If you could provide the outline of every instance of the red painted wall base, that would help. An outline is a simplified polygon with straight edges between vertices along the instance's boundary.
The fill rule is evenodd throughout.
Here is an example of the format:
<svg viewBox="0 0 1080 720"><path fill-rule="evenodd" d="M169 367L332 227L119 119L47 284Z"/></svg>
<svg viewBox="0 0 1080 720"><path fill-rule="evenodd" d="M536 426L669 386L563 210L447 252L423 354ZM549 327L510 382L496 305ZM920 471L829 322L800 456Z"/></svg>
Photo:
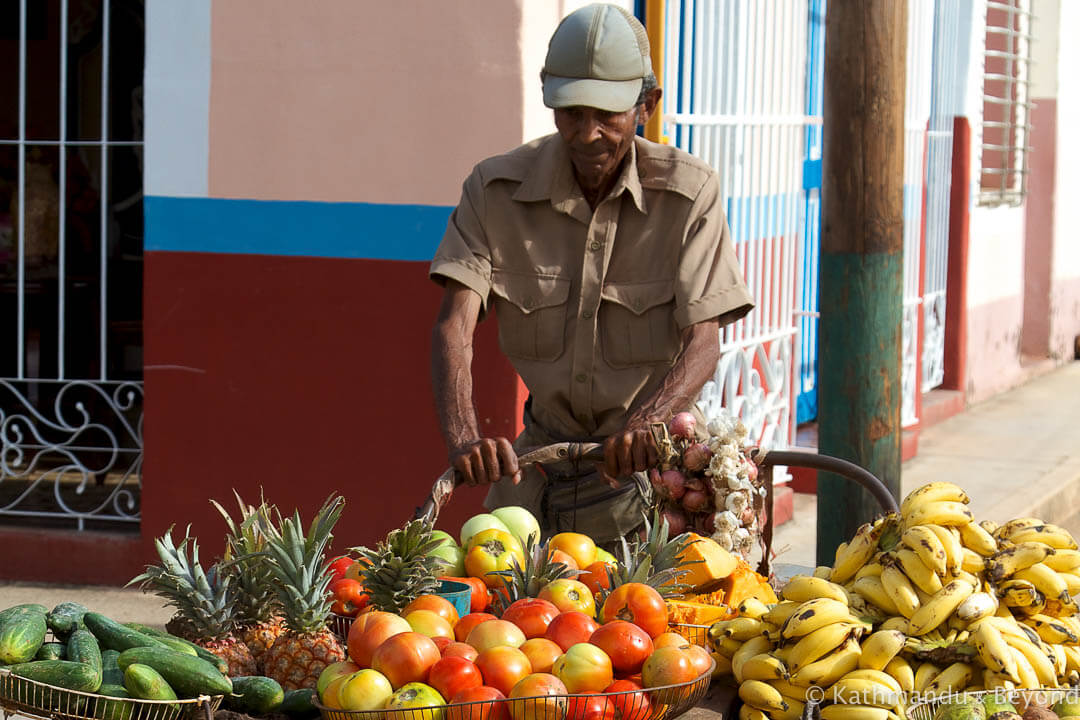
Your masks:
<svg viewBox="0 0 1080 720"><path fill-rule="evenodd" d="M82 532L61 530L3 529L0 533L0 579L42 583L75 584L124 585L144 569L142 536L137 533Z"/></svg>

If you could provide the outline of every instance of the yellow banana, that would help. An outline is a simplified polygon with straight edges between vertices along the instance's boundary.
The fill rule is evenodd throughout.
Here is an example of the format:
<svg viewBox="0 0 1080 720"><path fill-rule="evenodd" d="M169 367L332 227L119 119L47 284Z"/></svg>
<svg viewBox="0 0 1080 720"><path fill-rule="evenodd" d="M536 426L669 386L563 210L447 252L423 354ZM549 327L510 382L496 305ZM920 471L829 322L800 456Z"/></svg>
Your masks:
<svg viewBox="0 0 1080 720"><path fill-rule="evenodd" d="M968 525L960 526L959 530L962 544L968 549L983 557L987 557L994 554L998 549L997 542L993 536L977 523L969 523Z"/></svg>
<svg viewBox="0 0 1080 720"><path fill-rule="evenodd" d="M738 694L741 700L752 707L768 712L784 711L788 709L788 705L776 688L760 680L748 680L739 684Z"/></svg>
<svg viewBox="0 0 1080 720"><path fill-rule="evenodd" d="M779 679L787 679L789 675L787 668L782 661L767 653L763 653L754 656L744 662L741 667L741 681L752 680L758 680L767 681Z"/></svg>
<svg viewBox="0 0 1080 720"><path fill-rule="evenodd" d="M1016 682L1020 682L1015 660L1008 644L999 629L989 622L980 622L972 634L973 643L984 666L993 672L1004 675Z"/></svg>
<svg viewBox="0 0 1080 720"><path fill-rule="evenodd" d="M800 720L805 710L805 702L799 700L782 694L783 699L788 706L786 710L770 711L767 715L773 720Z"/></svg>
<svg viewBox="0 0 1080 720"><path fill-rule="evenodd" d="M941 668L929 662L923 662L915 669L914 680L914 688L915 692L922 693L925 689L941 671Z"/></svg>
<svg viewBox="0 0 1080 720"><path fill-rule="evenodd" d="M904 657L896 656L885 666L885 671L898 682L904 693L911 693L914 689L914 670L909 662Z"/></svg>
<svg viewBox="0 0 1080 720"><path fill-rule="evenodd" d="M894 553L895 557L907 578L919 589L931 595L941 589L942 585L941 579L932 568L928 567L914 551L906 548L902 548Z"/></svg>
<svg viewBox="0 0 1080 720"><path fill-rule="evenodd" d="M990 520L982 520L977 522L985 531L989 533L993 536L999 527L998 523Z"/></svg>
<svg viewBox="0 0 1080 720"><path fill-rule="evenodd" d="M986 690L1012 690L1016 688L1016 683L1010 678L998 673L995 673L988 669L984 669L982 674L983 678L983 685Z"/></svg>
<svg viewBox="0 0 1080 720"><path fill-rule="evenodd" d="M742 648L744 642L725 637L721 637L717 639L710 639L710 644L713 650L728 658L732 658L735 652Z"/></svg>
<svg viewBox="0 0 1080 720"><path fill-rule="evenodd" d="M904 646L906 639L905 634L898 630L877 630L862 642L862 651L859 662L859 668L879 671L884 670L887 665L900 651Z"/></svg>
<svg viewBox="0 0 1080 720"><path fill-rule="evenodd" d="M871 562L862 566L856 573L854 579L857 580L862 577L867 576L880 576L883 568L880 562Z"/></svg>
<svg viewBox="0 0 1080 720"><path fill-rule="evenodd" d="M1041 519L1029 517L1022 517L1013 519L1001 525L992 533L998 541L1006 540L1014 533L1029 527L1039 526L1044 524Z"/></svg>
<svg viewBox="0 0 1080 720"><path fill-rule="evenodd" d="M1063 646L1063 651L1066 658L1066 666L1067 672L1080 671L1080 647L1072 646Z"/></svg>
<svg viewBox="0 0 1080 720"><path fill-rule="evenodd" d="M1040 562L1014 573L1013 577L1020 580L1026 580L1032 583L1039 592L1043 594L1046 598L1061 601L1066 601L1070 599L1066 582L1057 572Z"/></svg>
<svg viewBox="0 0 1080 720"><path fill-rule="evenodd" d="M898 715L889 709L862 705L848 705L837 703L820 708L820 714L821 720L898 720Z"/></svg>
<svg viewBox="0 0 1080 720"><path fill-rule="evenodd" d="M795 685L787 680L773 680L768 683L776 688L789 703L794 700L804 703L807 701L809 688Z"/></svg>
<svg viewBox="0 0 1080 720"><path fill-rule="evenodd" d="M1052 524L1044 524L1039 526L1027 527L1009 535L1008 539L1012 542L1017 544L1030 541L1043 543L1055 549L1077 549L1077 544L1069 532L1063 528Z"/></svg>
<svg viewBox="0 0 1080 720"><path fill-rule="evenodd" d="M817 566L812 573L814 577L829 580L833 570L831 566Z"/></svg>
<svg viewBox="0 0 1080 720"><path fill-rule="evenodd" d="M731 657L732 673L736 680L741 682L742 665L755 656L769 651L772 647L772 643L765 636L761 636L752 638L744 643Z"/></svg>
<svg viewBox="0 0 1080 720"><path fill-rule="evenodd" d="M900 615L896 615L889 618L879 626L879 630L897 630L903 633L907 633L908 623L907 619Z"/></svg>
<svg viewBox="0 0 1080 720"><path fill-rule="evenodd" d="M966 572L976 574L982 572L986 566L986 561L984 557L966 547L963 550L961 569Z"/></svg>
<svg viewBox="0 0 1080 720"><path fill-rule="evenodd" d="M909 512L903 515L903 521L906 526L927 525L958 526L969 524L974 521L974 516L966 504L954 501L936 501L918 505L911 508Z"/></svg>
<svg viewBox="0 0 1080 720"><path fill-rule="evenodd" d="M946 555L946 573L953 573L959 570L962 564L962 545L960 541L959 534L953 532L948 528L937 524L926 526L937 536L945 551Z"/></svg>
<svg viewBox="0 0 1080 720"><path fill-rule="evenodd" d="M874 524L866 523L859 527L852 539L844 548L843 552L837 551L832 571L828 579L835 583L842 585L854 577L859 570L870 561L876 551L881 535L885 528L884 522L878 522Z"/></svg>
<svg viewBox="0 0 1080 720"><path fill-rule="evenodd" d="M834 683L826 694L826 698L838 704L855 705L866 705L885 708L895 708L901 705L903 698L902 693L873 680L851 677L850 674L842 677Z"/></svg>
<svg viewBox="0 0 1080 720"><path fill-rule="evenodd" d="M744 703L739 706L739 720L771 720L769 716L762 711L747 704Z"/></svg>
<svg viewBox="0 0 1080 720"><path fill-rule="evenodd" d="M944 501L948 501L966 504L970 502L970 498L966 494L963 489L953 483L946 481L935 481L924 485L910 492L901 502L900 511L902 516L909 515L913 509L917 506Z"/></svg>
<svg viewBox="0 0 1080 720"><path fill-rule="evenodd" d="M1018 571L1029 567L1043 561L1047 556L1054 553L1053 549L1043 543L1033 542L1026 542L1013 545L997 552L986 561L986 567L988 578L991 582L999 582L1014 575Z"/></svg>
<svg viewBox="0 0 1080 720"><path fill-rule="evenodd" d="M848 601L846 592L842 586L824 579L803 575L796 575L791 578L782 589L781 594L784 599L801 603L820 598L829 598L842 603L846 605Z"/></svg>
<svg viewBox="0 0 1080 720"><path fill-rule="evenodd" d="M1080 620L1075 615L1066 617L1056 616L1055 620L1065 626L1070 632L1080 638Z"/></svg>
<svg viewBox="0 0 1080 720"><path fill-rule="evenodd" d="M909 619L920 606L921 602L915 590L910 581L900 568L894 565L890 565L884 568L881 577L881 582L887 594L902 615Z"/></svg>
<svg viewBox="0 0 1080 720"><path fill-rule="evenodd" d="M1031 581L1025 579L1013 578L1002 582L997 588L1004 604L1012 608L1026 608L1041 602L1040 594Z"/></svg>
<svg viewBox="0 0 1080 720"><path fill-rule="evenodd" d="M1041 649L1031 642L1021 642L1008 637L1009 645L1018 653L1026 659L1035 673L1038 681L1042 687L1057 687L1056 674L1053 663ZM1018 658L1018 670L1023 678L1023 670L1019 668L1020 662Z"/></svg>
<svg viewBox="0 0 1080 720"><path fill-rule="evenodd" d="M904 531L901 538L903 544L917 554L924 564L929 567L939 576L944 576L947 570L946 564L947 560L946 549L938 535L929 526L913 526Z"/></svg>
<svg viewBox="0 0 1080 720"><path fill-rule="evenodd" d="M1056 571L1063 572L1073 572L1080 569L1080 550L1060 549L1047 556L1043 561L1047 566Z"/></svg>
<svg viewBox="0 0 1080 720"><path fill-rule="evenodd" d="M709 653L715 662L715 666L712 677L727 676L732 674L732 667L730 658L716 651Z"/></svg>
<svg viewBox="0 0 1080 720"><path fill-rule="evenodd" d="M974 592L974 587L971 583L957 579L949 582L929 600L920 606L909 619L908 635L922 635L933 630L945 622L963 601Z"/></svg>
<svg viewBox="0 0 1080 720"><path fill-rule="evenodd" d="M1062 678L1066 675L1067 669L1067 661L1064 652L1064 645L1060 644L1048 644L1046 647L1047 655L1051 660L1054 666L1055 674L1058 679Z"/></svg>
<svg viewBox="0 0 1080 720"><path fill-rule="evenodd" d="M790 617L801 604L790 601L782 601L770 606L767 612L762 615L759 619L776 626L782 626L785 621Z"/></svg>
<svg viewBox="0 0 1080 720"><path fill-rule="evenodd" d="M852 624L845 622L835 622L817 629L801 637L793 646L787 662L791 672L796 672L803 667L823 657L836 649L852 636L855 628Z"/></svg>
<svg viewBox="0 0 1080 720"><path fill-rule="evenodd" d="M892 616L901 615L899 610L885 589L880 576L866 576L856 580L852 585L852 590L871 604L879 608L888 615Z"/></svg>
<svg viewBox="0 0 1080 720"><path fill-rule="evenodd" d="M974 672L974 666L960 662L955 662L948 666L935 676L931 682L925 688L924 692L929 695L936 695L949 694L963 690L969 684Z"/></svg>
<svg viewBox="0 0 1080 720"><path fill-rule="evenodd" d="M789 662L794 645L787 645L782 647L774 647L770 654L782 661L786 666L790 667Z"/></svg>
<svg viewBox="0 0 1080 720"><path fill-rule="evenodd" d="M831 598L817 598L803 603L784 623L781 627L781 635L785 640L803 636L819 628L832 623L847 620L850 616L847 604Z"/></svg>
<svg viewBox="0 0 1080 720"><path fill-rule="evenodd" d="M1035 629L1041 639L1045 642L1051 644L1070 644L1075 645L1080 643L1080 639L1070 627L1057 618L1050 617L1042 614L1035 614L1024 619L1023 623Z"/></svg>
<svg viewBox="0 0 1080 720"><path fill-rule="evenodd" d="M753 597L745 599L739 604L738 609L740 616L748 617L754 619L761 619L769 611L769 607L760 600Z"/></svg>
<svg viewBox="0 0 1080 720"><path fill-rule="evenodd" d="M986 592L974 592L960 604L955 612L954 617L965 622L973 622L992 615L998 607L998 599L993 595Z"/></svg>
<svg viewBox="0 0 1080 720"><path fill-rule="evenodd" d="M1017 648L1010 646L1010 650L1015 660L1020 681L1016 683L1019 688L1034 689L1041 687L1041 682L1033 666L1024 654Z"/></svg>
<svg viewBox="0 0 1080 720"><path fill-rule="evenodd" d="M848 672L856 668L861 651L857 641L849 638L840 648L820 659L803 667L798 671L792 674L789 680L792 684L808 687L812 686L827 687L831 685Z"/></svg>

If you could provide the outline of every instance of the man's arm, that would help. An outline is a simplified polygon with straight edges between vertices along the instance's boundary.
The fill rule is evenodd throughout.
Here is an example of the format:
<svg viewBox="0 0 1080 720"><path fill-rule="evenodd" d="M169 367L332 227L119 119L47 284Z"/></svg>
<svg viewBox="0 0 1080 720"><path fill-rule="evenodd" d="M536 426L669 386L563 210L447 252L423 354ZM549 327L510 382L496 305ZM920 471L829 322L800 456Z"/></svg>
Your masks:
<svg viewBox="0 0 1080 720"><path fill-rule="evenodd" d="M474 485L496 482L502 477L510 477L516 485L521 477L515 452L507 438L481 438L473 398L471 367L473 352L473 338L481 306L481 297L465 285L448 279L432 337L431 373L437 414L451 464L462 476L466 484Z"/></svg>
<svg viewBox="0 0 1080 720"><path fill-rule="evenodd" d="M654 393L642 399L632 408L621 431L610 436L604 442L604 473L613 485L616 477L624 477L636 471L643 471L655 466L658 454L650 429L650 422L665 422L675 414L688 408L696 399L705 383L712 378L720 357L719 342L719 323L716 318L693 324L682 331L683 351Z"/></svg>

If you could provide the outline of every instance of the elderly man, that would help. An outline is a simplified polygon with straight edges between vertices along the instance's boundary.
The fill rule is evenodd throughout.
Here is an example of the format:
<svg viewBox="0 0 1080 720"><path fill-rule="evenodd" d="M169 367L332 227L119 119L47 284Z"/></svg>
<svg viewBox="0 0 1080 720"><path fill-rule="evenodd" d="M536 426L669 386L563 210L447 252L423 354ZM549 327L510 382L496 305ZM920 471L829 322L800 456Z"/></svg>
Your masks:
<svg viewBox="0 0 1080 720"><path fill-rule="evenodd" d="M553 108L557 133L480 162L469 176L429 272L446 289L433 333L432 372L437 411L451 463L468 484L491 484L485 506L521 505L534 512L546 534L576 529L608 544L638 528L652 493L644 472L657 462L650 424L690 408L719 359L719 328L745 315L753 306L735 256L722 205L717 175L707 164L679 150L636 137L636 131L657 109L662 93L653 74L646 31L632 15L616 5L593 4L563 18L552 37L541 76L545 106ZM491 307L496 311L500 346L530 390L523 433L514 441L480 434L472 397L471 357L474 329ZM515 450L567 440L603 441L604 461L595 468L548 468L546 473L518 465Z"/></svg>

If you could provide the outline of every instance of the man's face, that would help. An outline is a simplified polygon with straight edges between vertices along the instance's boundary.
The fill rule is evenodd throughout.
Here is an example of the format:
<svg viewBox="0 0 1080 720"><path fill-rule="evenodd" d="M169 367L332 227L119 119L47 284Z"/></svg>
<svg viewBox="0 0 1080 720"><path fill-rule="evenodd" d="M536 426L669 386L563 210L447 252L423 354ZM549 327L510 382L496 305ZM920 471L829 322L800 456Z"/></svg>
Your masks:
<svg viewBox="0 0 1080 720"><path fill-rule="evenodd" d="M632 144L638 122L639 106L624 112L610 112L586 106L574 106L556 109L554 113L556 127L566 145L579 182L586 191L595 191L612 186L622 161Z"/></svg>

